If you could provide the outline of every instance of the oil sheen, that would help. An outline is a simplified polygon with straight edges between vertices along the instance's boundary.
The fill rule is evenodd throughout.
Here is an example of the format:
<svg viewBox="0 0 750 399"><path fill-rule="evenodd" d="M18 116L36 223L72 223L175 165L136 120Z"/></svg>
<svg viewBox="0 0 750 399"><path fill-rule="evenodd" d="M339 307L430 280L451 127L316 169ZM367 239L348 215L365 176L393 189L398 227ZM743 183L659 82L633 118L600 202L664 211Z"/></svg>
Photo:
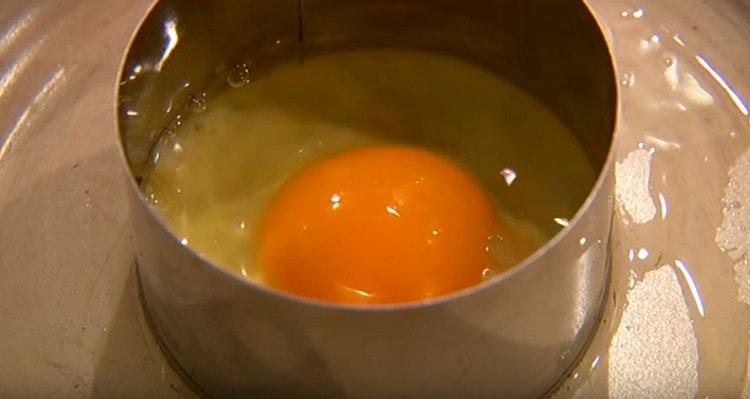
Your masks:
<svg viewBox="0 0 750 399"><path fill-rule="evenodd" d="M594 183L596 175L588 157L567 127L537 99L488 70L450 56L414 50L375 49L332 53L281 63L267 74L240 88L229 88L208 100L206 111L184 118L179 129L162 139L155 150L149 174L143 186L146 195L183 242L223 267L260 282L265 278L255 256L259 230L265 212L275 194L290 179L306 167L354 149L382 146L425 149L470 174L488 195L504 228L488 235L486 248L494 262L484 270L484 278L505 270L538 249L574 215Z"/></svg>

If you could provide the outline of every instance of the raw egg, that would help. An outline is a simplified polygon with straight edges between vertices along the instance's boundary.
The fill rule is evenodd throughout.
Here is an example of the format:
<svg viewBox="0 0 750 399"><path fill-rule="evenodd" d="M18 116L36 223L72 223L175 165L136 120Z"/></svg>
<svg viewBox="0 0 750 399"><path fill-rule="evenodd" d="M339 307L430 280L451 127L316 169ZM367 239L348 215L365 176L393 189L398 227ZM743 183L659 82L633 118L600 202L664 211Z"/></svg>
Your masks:
<svg viewBox="0 0 750 399"><path fill-rule="evenodd" d="M282 60L247 86L223 89L208 97L205 111L183 115L179 127L156 143L144 175L143 192L181 242L214 263L252 282L320 300L376 304L418 301L463 289L517 265L548 241L561 227L555 220L572 217L592 187L597 176L586 152L566 125L539 101L491 71L448 55L409 49L362 49L309 56L302 64L297 58Z"/></svg>
<svg viewBox="0 0 750 399"><path fill-rule="evenodd" d="M497 207L479 182L465 170L445 157L424 149L404 146L380 146L350 150L307 166L290 178L273 197L261 221L256 247L257 261L266 283L278 289L302 296L327 301L353 303L391 303L417 301L464 289L482 281L484 272L491 264L489 245L498 224Z"/></svg>

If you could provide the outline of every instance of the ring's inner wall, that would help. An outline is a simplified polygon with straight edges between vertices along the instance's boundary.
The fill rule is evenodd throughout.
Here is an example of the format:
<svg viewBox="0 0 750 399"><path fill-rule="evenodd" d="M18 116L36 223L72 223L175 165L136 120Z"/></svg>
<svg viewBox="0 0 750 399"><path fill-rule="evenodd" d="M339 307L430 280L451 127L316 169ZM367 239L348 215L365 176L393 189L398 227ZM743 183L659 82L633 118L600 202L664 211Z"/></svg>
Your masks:
<svg viewBox="0 0 750 399"><path fill-rule="evenodd" d="M556 232L578 209L591 188L609 148L614 113L612 71L604 42L589 14L578 1L544 6L545 12L533 12L534 7L510 2L469 1L458 9L451 2L383 1L342 5L331 1L279 1L272 4L223 2L202 3L161 1L143 26L126 62L120 96L120 125L131 169L151 199L163 212L175 233L212 259L242 273L253 275L255 270L247 261L253 225L272 192L289 174L307 162L349 147L392 141L422 145L446 152L471 169L537 244ZM154 168L156 156L166 167ZM199 193L186 202L187 193Z"/></svg>

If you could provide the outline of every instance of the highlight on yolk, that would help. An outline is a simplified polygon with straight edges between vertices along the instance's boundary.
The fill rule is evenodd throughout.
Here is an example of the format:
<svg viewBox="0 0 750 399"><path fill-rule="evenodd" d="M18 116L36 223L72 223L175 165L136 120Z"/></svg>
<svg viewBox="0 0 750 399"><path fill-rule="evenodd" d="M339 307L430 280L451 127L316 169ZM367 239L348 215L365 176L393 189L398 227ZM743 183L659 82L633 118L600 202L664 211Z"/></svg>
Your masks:
<svg viewBox="0 0 750 399"><path fill-rule="evenodd" d="M273 287L298 295L327 301L353 303L393 303L423 300L466 288L482 281L484 270L490 265L489 238L498 227L497 209L489 196L472 176L446 158L423 149L401 146L383 146L351 150L305 167L283 185L272 200L263 216L257 236L256 257L266 283Z"/></svg>

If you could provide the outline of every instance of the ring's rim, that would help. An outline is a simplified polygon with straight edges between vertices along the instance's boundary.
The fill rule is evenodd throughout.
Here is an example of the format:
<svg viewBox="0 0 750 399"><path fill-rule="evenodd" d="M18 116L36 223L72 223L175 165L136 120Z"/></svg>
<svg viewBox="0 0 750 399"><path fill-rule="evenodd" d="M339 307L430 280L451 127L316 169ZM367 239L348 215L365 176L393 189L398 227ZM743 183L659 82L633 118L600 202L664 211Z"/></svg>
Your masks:
<svg viewBox="0 0 750 399"><path fill-rule="evenodd" d="M188 245L186 249L208 267L211 271L248 288L262 292L282 301L287 301L301 305L345 312L385 312L408 311L440 306L450 302L455 302L471 297L511 279L516 275L524 272L568 236L576 227L605 187L608 176L613 167L615 155L615 141L619 128L621 112L621 89L617 83L618 67L613 53L611 33L604 21L587 0L580 1L595 24L601 40L605 47L611 68L614 93L614 107L611 137L605 160L600 169L596 180L585 199L569 223L532 254L510 269L470 287L433 298L417 301L383 304L354 304L324 301L297 295L276 289L243 277L220 266ZM159 227L167 231L177 244L180 240L161 214L147 201L139 187L127 159L120 120L121 111L120 100L121 82L126 74L125 68L133 46L146 22L154 11L160 0L153 0L131 34L119 66L113 99L115 112L114 119L119 164L126 172L129 189L138 199L139 204L146 209L150 217L157 221Z"/></svg>

